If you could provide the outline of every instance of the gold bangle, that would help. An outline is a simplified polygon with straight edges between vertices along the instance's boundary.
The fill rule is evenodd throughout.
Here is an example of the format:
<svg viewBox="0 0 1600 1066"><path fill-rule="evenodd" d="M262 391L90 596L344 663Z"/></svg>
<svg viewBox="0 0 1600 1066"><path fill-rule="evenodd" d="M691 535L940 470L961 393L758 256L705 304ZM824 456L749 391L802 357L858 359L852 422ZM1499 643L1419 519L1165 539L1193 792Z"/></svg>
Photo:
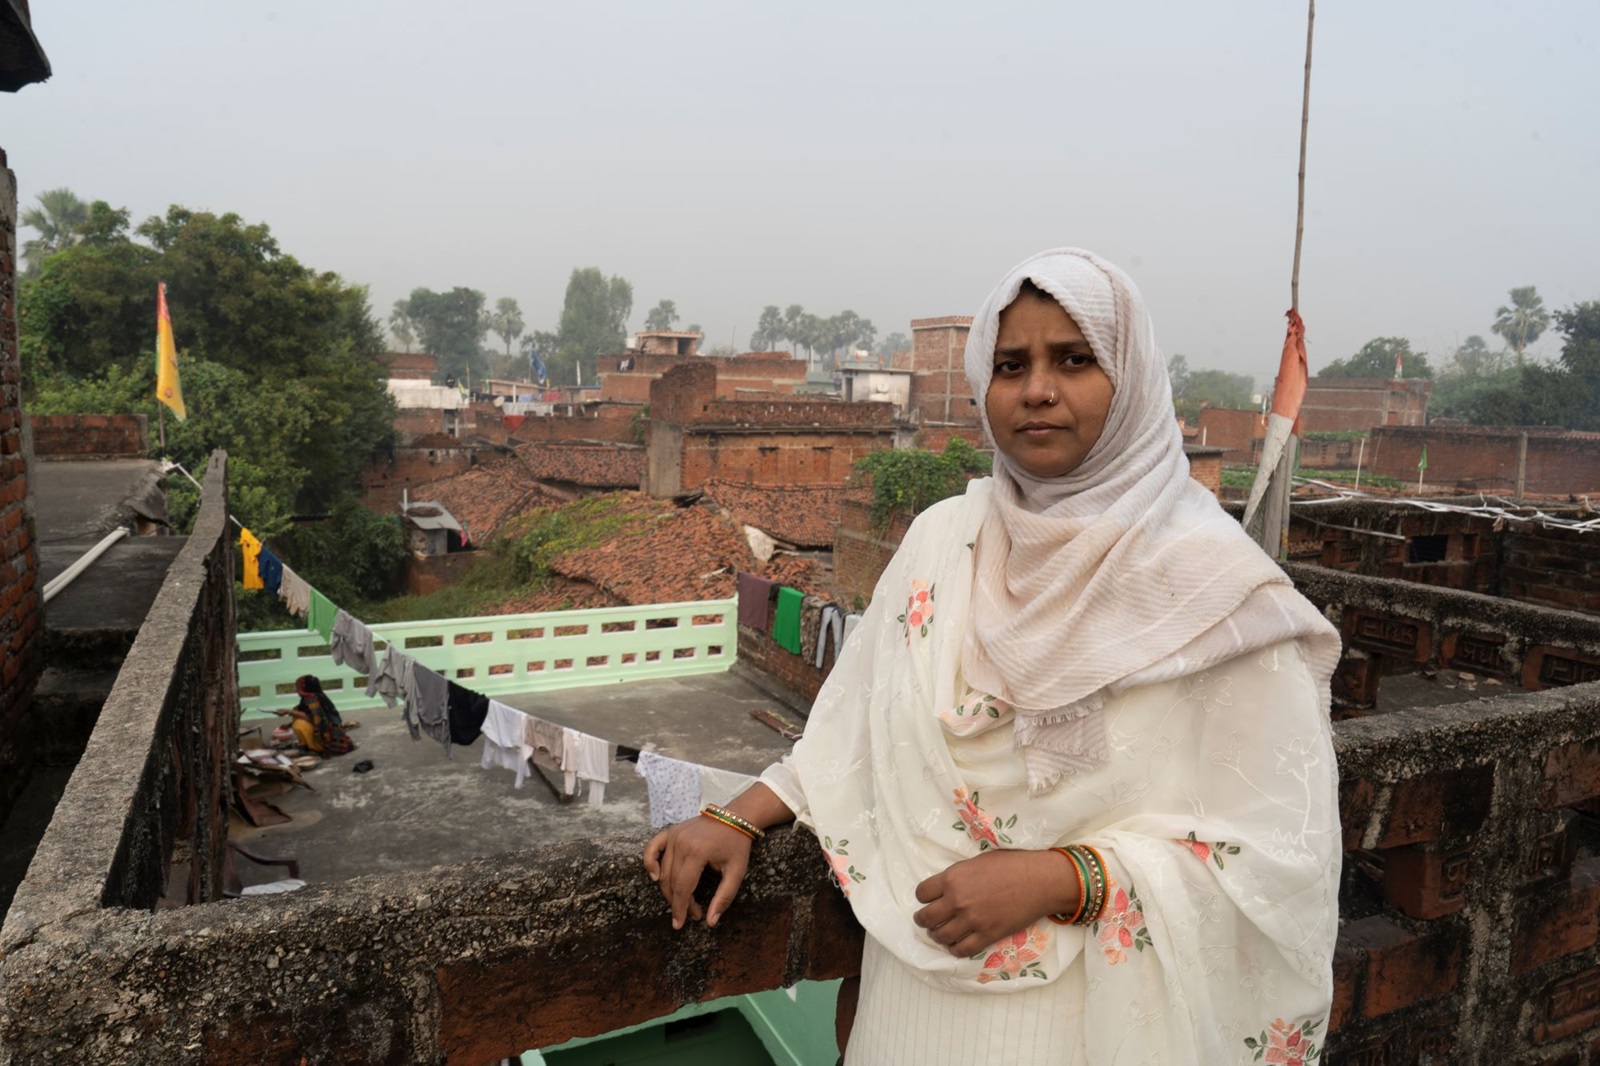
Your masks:
<svg viewBox="0 0 1600 1066"><path fill-rule="evenodd" d="M714 804L706 804L702 809L701 814L711 817L743 832L753 840L762 840L765 835L764 831L740 816L724 808Z"/></svg>

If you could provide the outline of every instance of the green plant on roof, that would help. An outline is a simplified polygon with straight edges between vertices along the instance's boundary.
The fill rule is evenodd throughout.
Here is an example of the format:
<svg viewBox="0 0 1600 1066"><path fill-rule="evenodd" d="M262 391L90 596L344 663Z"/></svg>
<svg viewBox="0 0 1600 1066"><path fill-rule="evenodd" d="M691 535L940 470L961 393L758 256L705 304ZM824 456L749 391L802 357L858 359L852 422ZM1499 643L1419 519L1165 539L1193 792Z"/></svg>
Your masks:
<svg viewBox="0 0 1600 1066"><path fill-rule="evenodd" d="M872 490L871 519L877 528L885 528L897 516L912 517L943 499L962 493L971 477L991 472L991 459L974 448L963 438L952 436L942 453L936 453L918 448L879 451L864 456L855 462L852 484L869 484Z"/></svg>

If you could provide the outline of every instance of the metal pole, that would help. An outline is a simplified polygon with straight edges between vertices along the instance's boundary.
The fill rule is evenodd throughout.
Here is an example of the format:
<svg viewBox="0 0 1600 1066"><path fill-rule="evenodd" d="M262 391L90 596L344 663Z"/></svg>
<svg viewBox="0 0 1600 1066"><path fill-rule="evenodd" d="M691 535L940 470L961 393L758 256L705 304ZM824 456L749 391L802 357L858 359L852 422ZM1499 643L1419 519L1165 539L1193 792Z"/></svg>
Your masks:
<svg viewBox="0 0 1600 1066"><path fill-rule="evenodd" d="M1359 491L1360 479L1364 456L1364 450L1366 438L1362 437L1359 442L1358 457L1354 488Z"/></svg>

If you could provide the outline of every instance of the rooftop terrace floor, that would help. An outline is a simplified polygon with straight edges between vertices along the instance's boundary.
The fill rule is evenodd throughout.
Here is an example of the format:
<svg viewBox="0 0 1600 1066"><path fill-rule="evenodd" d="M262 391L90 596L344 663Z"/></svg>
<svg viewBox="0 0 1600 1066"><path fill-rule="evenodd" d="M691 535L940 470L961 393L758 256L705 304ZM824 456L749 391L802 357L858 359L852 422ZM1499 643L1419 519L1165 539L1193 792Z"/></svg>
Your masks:
<svg viewBox="0 0 1600 1066"><path fill-rule="evenodd" d="M481 770L482 741L452 751L452 760L431 740L412 741L397 708L351 712L344 717L362 723L351 734L358 751L323 762L303 775L315 791L296 788L270 800L294 820L258 830L235 817L230 837L254 852L298 859L303 880L316 883L418 868L531 848L555 841L646 833L649 828L648 791L632 763L614 761L602 808L590 807L584 794L565 804L532 772L519 791L509 770ZM791 743L749 713L767 707L798 726L799 718L740 676L727 673L498 697L501 701L550 721L624 744L652 749L667 756L754 775L789 750ZM243 863L240 872L247 884L282 875ZM374 770L360 775L351 768L362 759L373 760Z"/></svg>

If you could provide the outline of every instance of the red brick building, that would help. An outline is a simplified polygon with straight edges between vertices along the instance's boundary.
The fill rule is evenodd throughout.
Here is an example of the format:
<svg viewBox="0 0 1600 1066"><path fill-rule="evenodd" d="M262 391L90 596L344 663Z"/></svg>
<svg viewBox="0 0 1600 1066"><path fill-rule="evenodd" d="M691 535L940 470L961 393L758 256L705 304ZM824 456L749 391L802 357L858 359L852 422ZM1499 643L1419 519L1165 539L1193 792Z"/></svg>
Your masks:
<svg viewBox="0 0 1600 1066"><path fill-rule="evenodd" d="M924 424L973 424L980 421L965 372L964 351L972 320L971 316L944 316L910 321L913 343L911 350L895 353L892 368L912 371L911 400L912 418Z"/></svg>
<svg viewBox="0 0 1600 1066"><path fill-rule="evenodd" d="M830 398L775 398L763 400L719 399L719 363L708 360L677 365L652 384L646 491L657 496L674 495L700 487L713 478L755 484L802 484L841 485L849 478L855 460L871 452L892 447L895 433L892 404L868 403L846 404Z"/></svg>
<svg viewBox="0 0 1600 1066"><path fill-rule="evenodd" d="M729 358L687 357L673 354L631 353L601 356L599 360L600 398L605 401L641 404L649 402L651 384L673 367L691 362L708 362L716 365L717 397L736 400L740 395L793 394L806 382L807 367L805 361L793 359L788 352L750 352Z"/></svg>
<svg viewBox="0 0 1600 1066"><path fill-rule="evenodd" d="M1426 379L1403 379L1316 377L1310 379L1301 411L1301 427L1307 432L1344 431L1363 431L1376 426L1419 426L1424 424L1432 382Z"/></svg>
<svg viewBox="0 0 1600 1066"><path fill-rule="evenodd" d="M1264 439L1267 416L1255 409L1244 410L1207 407L1200 410L1197 421L1198 431L1189 443L1223 449L1223 462L1230 464L1243 464L1255 461L1254 443Z"/></svg>

